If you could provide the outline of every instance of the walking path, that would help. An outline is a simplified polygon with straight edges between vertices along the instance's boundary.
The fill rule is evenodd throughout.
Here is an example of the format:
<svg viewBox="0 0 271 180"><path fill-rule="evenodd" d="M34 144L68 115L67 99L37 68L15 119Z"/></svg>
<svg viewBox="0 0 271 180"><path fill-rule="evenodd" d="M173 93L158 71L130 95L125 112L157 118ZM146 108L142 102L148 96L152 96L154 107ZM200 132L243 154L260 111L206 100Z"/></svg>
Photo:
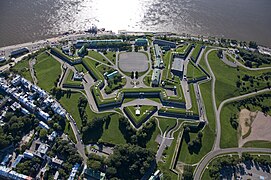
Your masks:
<svg viewBox="0 0 271 180"><path fill-rule="evenodd" d="M222 109L224 105L230 102L240 100L252 96L271 91L269 88L264 89L259 91L250 93L243 95L224 100L219 106L219 108L218 109L216 105L215 90L215 83L216 79L208 61L208 54L213 51L218 49L210 49L205 55L205 61L206 63L212 79L212 102L215 114L216 120L216 135L214 145L212 150L208 154L203 157L196 168L194 172L194 179L196 180L201 179L201 176L206 166L210 160L218 155L228 153L236 152L240 153L245 152L262 152L271 153L271 149L251 148L236 148L220 149L221 129L220 118L220 114ZM253 69L262 70L262 68L250 68L251 71Z"/></svg>

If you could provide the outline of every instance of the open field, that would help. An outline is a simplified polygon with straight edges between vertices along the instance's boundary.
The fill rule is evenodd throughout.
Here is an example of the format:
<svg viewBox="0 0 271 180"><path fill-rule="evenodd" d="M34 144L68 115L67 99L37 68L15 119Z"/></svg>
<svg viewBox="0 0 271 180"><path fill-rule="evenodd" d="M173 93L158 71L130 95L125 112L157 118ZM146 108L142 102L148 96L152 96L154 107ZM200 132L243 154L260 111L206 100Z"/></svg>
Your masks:
<svg viewBox="0 0 271 180"><path fill-rule="evenodd" d="M267 82L269 81L263 80L259 77L264 73L269 73L270 71L271 70L252 71L245 69L241 67L235 68L230 67L223 63L217 56L217 51L212 51L208 56L209 63L216 77L216 87L215 91L216 95L216 101L218 106L223 100L243 94L246 94L250 92L254 92L256 88L258 90L265 88L266 86L267 88ZM243 81L242 78L246 75L252 76L254 77L252 83L248 81ZM239 89L236 84L237 80L241 82L241 86Z"/></svg>
<svg viewBox="0 0 271 180"><path fill-rule="evenodd" d="M119 115L115 113L107 113L97 114L91 111L89 105L87 105L86 110L86 114L88 118L88 121L93 121L91 120L95 117L103 117L112 114L110 122L108 126L104 125L103 130L104 128L101 138L104 142L106 142L114 144L121 144L125 143L125 142L124 138L119 129L119 123L118 118L119 120ZM78 128L79 128L80 131L82 127L82 121L80 117L78 107L77 105L80 97L84 97L81 93L77 92L76 93L72 93L71 97L67 97L65 94L60 100L60 102L65 109L70 113L76 122Z"/></svg>
<svg viewBox="0 0 271 180"><path fill-rule="evenodd" d="M241 133L241 137L248 136L250 134L251 130L251 125L253 122L257 114L257 112L252 112L246 109L242 109L239 114L239 125Z"/></svg>
<svg viewBox="0 0 271 180"><path fill-rule="evenodd" d="M116 114L116 113L112 115L111 118L109 125L104 124L102 137L101 138L103 142L106 142L112 144L125 144L126 142L122 134L119 129L119 119L120 115Z"/></svg>
<svg viewBox="0 0 271 180"><path fill-rule="evenodd" d="M103 63L107 63L108 62L100 53L96 51L91 50L89 51L88 52L88 56L93 58Z"/></svg>
<svg viewBox="0 0 271 180"><path fill-rule="evenodd" d="M196 44L196 45L192 53L191 57L192 57L195 61L199 53L202 46L201 44Z"/></svg>
<svg viewBox="0 0 271 180"><path fill-rule="evenodd" d="M49 92L55 85L56 80L57 80L61 73L61 70L60 63L57 61L51 56L46 53L41 53L43 54L38 55L36 65L35 63L34 68L36 72L36 76L38 80L38 86L39 86L43 89Z"/></svg>
<svg viewBox="0 0 271 180"><path fill-rule="evenodd" d="M221 113L221 118L220 116L221 125L221 140L220 144L221 148L227 148L234 147L238 147L238 133L237 129L234 129L231 124L230 121L230 117L235 115L239 113L239 111L231 104L227 104L222 108Z"/></svg>
<svg viewBox="0 0 271 180"><path fill-rule="evenodd" d="M112 63L116 64L116 53L111 51L107 51L105 55Z"/></svg>
<svg viewBox="0 0 271 180"><path fill-rule="evenodd" d="M202 70L197 67L196 66L194 63L195 62L189 61L187 69L187 78L190 80L196 79L201 77L205 77L206 75L205 76L204 72L200 71Z"/></svg>
<svg viewBox="0 0 271 180"><path fill-rule="evenodd" d="M206 110L208 122L208 126L207 124L202 131L203 135L202 140L202 146L198 154L192 153L194 154L190 154L188 150L188 146L187 146L186 142L183 142L181 148L178 159L183 162L189 164L191 164L199 162L201 158L202 158L212 149L215 138L215 119L214 110L212 105L211 90L211 83L210 81L208 82L200 85L200 89L202 93L203 94L204 94L203 98ZM191 135L191 139L192 139L197 135L194 133L190 133Z"/></svg>
<svg viewBox="0 0 271 180"><path fill-rule="evenodd" d="M178 47L176 50L176 52L180 53L184 53L188 47L190 45L188 44L184 44L182 47Z"/></svg>

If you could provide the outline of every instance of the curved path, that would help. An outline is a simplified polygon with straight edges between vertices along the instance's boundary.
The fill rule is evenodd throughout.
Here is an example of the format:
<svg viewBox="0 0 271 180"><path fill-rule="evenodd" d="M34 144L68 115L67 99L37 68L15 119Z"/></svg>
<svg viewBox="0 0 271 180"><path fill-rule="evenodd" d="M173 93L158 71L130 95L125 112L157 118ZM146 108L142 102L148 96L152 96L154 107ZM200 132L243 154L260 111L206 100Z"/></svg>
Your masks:
<svg viewBox="0 0 271 180"><path fill-rule="evenodd" d="M271 91L271 89L267 88L256 92L249 93L244 95L239 96L224 100L219 106L217 113L216 122L218 124L217 127L217 131L215 143L217 146L215 147L219 147L220 143L221 133L220 116L221 111L224 105L230 102L239 100L247 98L250 96L254 95L258 95L263 93Z"/></svg>
<svg viewBox="0 0 271 180"><path fill-rule="evenodd" d="M212 78L212 102L215 114L216 120L216 133L215 142L213 148L213 150L203 157L196 168L194 172L194 179L197 180L201 178L202 173L204 170L209 161L213 158L221 154L236 152L240 153L243 152L264 152L271 153L271 149L251 148L236 148L220 149L221 129L220 118L220 114L222 109L224 105L230 102L235 101L246 98L251 96L260 94L271 91L271 89L268 88L254 92L239 96L224 100L219 106L219 108L217 108L215 95L215 83L216 79L208 61L208 57L209 53L218 49L211 49L206 52L205 57L205 61L210 74ZM258 70L262 70L262 68L250 68L250 69L246 67L246 69L253 70L251 69ZM265 69L269 69L269 67L267 68L263 68Z"/></svg>
<svg viewBox="0 0 271 180"><path fill-rule="evenodd" d="M215 90L215 86L216 78L212 70L208 61L208 56L210 52L217 50L218 49L211 49L207 51L204 58L208 69L211 77L212 79L212 86L211 84L212 92L212 100L213 108L215 113L216 121L216 136L215 143L213 147L214 150L220 149L220 139L221 133L220 120L216 117L220 117L219 116L216 103Z"/></svg>
<svg viewBox="0 0 271 180"><path fill-rule="evenodd" d="M209 152L200 162L198 166L196 168L194 172L194 179L197 180L201 179L201 177L203 173L205 168L212 159L219 155L232 153L236 153L240 154L244 152L257 153L259 152L264 153L271 153L271 149L263 148L228 148L226 149L221 149Z"/></svg>
<svg viewBox="0 0 271 180"><path fill-rule="evenodd" d="M241 63L237 60L235 59L237 58L232 57L232 55L230 54L227 55L231 56L236 63L237 65L242 67L248 70L255 71L262 70L266 70L271 69L271 66L269 67L256 68L252 68L248 67ZM243 60L241 57L240 58Z"/></svg>

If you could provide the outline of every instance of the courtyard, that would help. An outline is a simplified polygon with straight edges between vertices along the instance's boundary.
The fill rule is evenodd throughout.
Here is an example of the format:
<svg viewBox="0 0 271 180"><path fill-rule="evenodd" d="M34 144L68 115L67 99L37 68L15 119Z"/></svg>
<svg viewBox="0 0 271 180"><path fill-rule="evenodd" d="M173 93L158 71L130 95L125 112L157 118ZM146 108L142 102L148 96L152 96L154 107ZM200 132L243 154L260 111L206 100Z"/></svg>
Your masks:
<svg viewBox="0 0 271 180"><path fill-rule="evenodd" d="M119 67L122 71L126 72L130 72L134 71L134 72L138 71L139 72L143 72L147 71L149 66L148 65L148 60L147 56L143 53L137 52L127 52L125 53L121 53L119 56Z"/></svg>

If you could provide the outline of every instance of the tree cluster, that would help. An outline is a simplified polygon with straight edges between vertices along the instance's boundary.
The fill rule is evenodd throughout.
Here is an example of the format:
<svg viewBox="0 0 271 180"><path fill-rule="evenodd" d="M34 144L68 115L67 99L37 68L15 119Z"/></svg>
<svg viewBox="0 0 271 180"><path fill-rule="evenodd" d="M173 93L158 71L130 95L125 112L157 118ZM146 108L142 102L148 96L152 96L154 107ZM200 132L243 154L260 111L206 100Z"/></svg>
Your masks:
<svg viewBox="0 0 271 180"><path fill-rule="evenodd" d="M232 168L233 167L240 163L240 159L238 158L231 157L227 156L222 156L224 157L220 157L214 160L209 167L209 174L212 179L219 179L222 169L227 170L230 172Z"/></svg>
<svg viewBox="0 0 271 180"><path fill-rule="evenodd" d="M240 75L237 76L238 80L236 82L236 87L240 89L242 93L245 93L252 90L253 87L257 92L257 89L255 89L261 85L263 87L270 87L271 72L266 72L268 73L262 73L261 75L255 76L251 76L246 74L241 77Z"/></svg>
<svg viewBox="0 0 271 180"><path fill-rule="evenodd" d="M123 77L119 74L117 74L113 79L109 79L107 80L108 86L105 88L105 92L108 94L112 93L113 91L119 89L123 87L122 78Z"/></svg>
<svg viewBox="0 0 271 180"><path fill-rule="evenodd" d="M49 153L47 154L52 157L53 157L57 155L59 158L65 160L65 161L62 166L58 170L62 178L67 179L70 173L73 166L77 163L81 164L82 163L82 159L74 145L68 141L58 138L57 138L56 142Z"/></svg>
<svg viewBox="0 0 271 180"><path fill-rule="evenodd" d="M270 65L271 63L271 56L267 55L265 55L261 54L257 51L252 52L247 50L242 49L238 50L240 51L240 56L244 59L245 63L245 66L252 68L253 67L258 67L256 68L260 67L260 66L265 64Z"/></svg>
<svg viewBox="0 0 271 180"><path fill-rule="evenodd" d="M251 108L252 107L254 109L253 107L258 108L256 107L260 108L263 113L269 113L271 109L271 105L263 102L266 101L271 98L271 94L261 94L263 95L258 95L254 97L252 97L245 99L239 101L234 103L234 107L235 105L238 109L239 110L244 107L248 109L249 111Z"/></svg>
<svg viewBox="0 0 271 180"><path fill-rule="evenodd" d="M41 159L40 159L36 157L32 158L34 159L23 159L16 167L16 172L23 174L28 175L32 177L36 177L36 176L38 173L42 162Z"/></svg>
<svg viewBox="0 0 271 180"><path fill-rule="evenodd" d="M105 158L95 154L96 153L91 153L88 155L88 159L87 166L93 170L98 171L105 171L106 160Z"/></svg>
<svg viewBox="0 0 271 180"><path fill-rule="evenodd" d="M156 124L153 118L152 120L151 120L144 124L142 128L141 129L137 131L131 126L130 122L126 118L122 116L119 120L119 128L122 133L123 134L126 141L128 143L136 145L143 147L146 147L147 142L150 140L152 135L156 128Z"/></svg>
<svg viewBox="0 0 271 180"><path fill-rule="evenodd" d="M87 99L81 96L78 101L78 105L77 105L78 107L79 115L82 121L82 125L85 126L87 122L87 117L88 119L86 112L86 108L88 103Z"/></svg>
<svg viewBox="0 0 271 180"><path fill-rule="evenodd" d="M190 125L185 125L184 127L183 136L184 140L188 145L188 149L190 154L196 153L197 155L200 151L202 146L202 141L203 133L200 131L204 126L206 124L202 123L198 123L200 124L196 126ZM190 133L197 133L197 137L193 140L191 140L190 135Z"/></svg>
<svg viewBox="0 0 271 180"><path fill-rule="evenodd" d="M16 114L9 112L8 112L4 121L5 123L5 125L1 127L0 128L0 140L1 138L0 145L0 149L6 148L8 146L12 144L16 144L17 143L21 140L24 135L28 133L37 126L38 122L35 118L35 117L31 115L27 115L23 116L22 114Z"/></svg>
<svg viewBox="0 0 271 180"><path fill-rule="evenodd" d="M95 117L90 121L87 122L86 127L85 125L82 129L83 135L83 141L86 143L98 142L102 136L103 132L103 127L105 124L105 128L108 128L109 125L111 120L111 115L107 115L109 116L99 117Z"/></svg>
<svg viewBox="0 0 271 180"><path fill-rule="evenodd" d="M145 173L151 166L155 161L155 153L149 150L135 145L126 144L124 145L119 145L114 148L114 152L111 156L110 154L107 164L108 164L107 172L107 176L110 178L116 177L120 179L141 179Z"/></svg>

